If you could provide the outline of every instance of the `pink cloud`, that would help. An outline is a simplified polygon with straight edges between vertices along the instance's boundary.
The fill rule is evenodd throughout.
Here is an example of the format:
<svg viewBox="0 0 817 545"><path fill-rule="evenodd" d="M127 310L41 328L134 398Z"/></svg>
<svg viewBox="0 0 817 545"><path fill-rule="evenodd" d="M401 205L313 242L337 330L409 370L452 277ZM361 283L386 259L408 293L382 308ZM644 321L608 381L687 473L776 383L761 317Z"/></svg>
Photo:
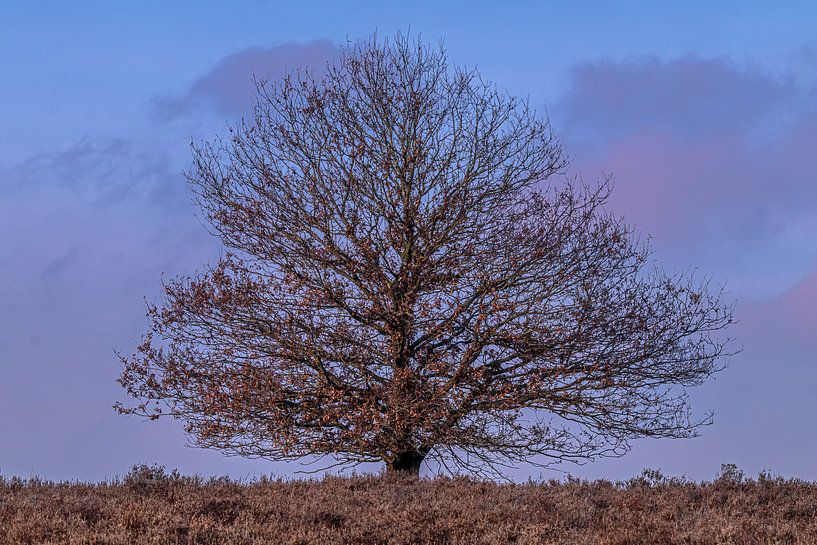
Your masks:
<svg viewBox="0 0 817 545"><path fill-rule="evenodd" d="M615 211L622 213L631 221L658 238L664 243L683 242L691 236L699 236L712 213L722 212L724 204L746 206L753 187L738 187L752 175L748 165L739 159L743 151L735 142L722 139L702 139L694 141L685 141L665 132L645 130L612 142L604 153L577 165L584 173L607 172L614 174L616 185L610 204Z"/></svg>
<svg viewBox="0 0 817 545"><path fill-rule="evenodd" d="M817 191L814 144L817 139L817 111L807 99L816 90L791 78L780 80L753 68L741 67L726 61L689 57L666 62L655 61L593 63L575 69L571 86L554 113L574 162L573 167L588 180L612 173L616 186L609 206L643 232L652 235L662 258L679 266L699 265L725 279L745 295L780 293L811 269L817 256L813 233L817 225Z"/></svg>
<svg viewBox="0 0 817 545"><path fill-rule="evenodd" d="M657 128L643 129L625 137L611 140L602 152L583 157L574 166L587 176L608 172L614 175L617 184L610 205L644 230L655 236L665 248L704 243L714 236L728 239L737 244L757 244L763 238L777 236L785 231L792 222L807 221L817 213L817 184L813 183L814 161L810 143L817 141L817 124L811 117L777 140L759 145L750 144L737 137L707 135L692 140Z"/></svg>
<svg viewBox="0 0 817 545"><path fill-rule="evenodd" d="M761 300L746 302L740 312L741 329L746 336L749 345L763 351L780 355L807 350L813 355L817 353L817 271L814 271L777 296Z"/></svg>

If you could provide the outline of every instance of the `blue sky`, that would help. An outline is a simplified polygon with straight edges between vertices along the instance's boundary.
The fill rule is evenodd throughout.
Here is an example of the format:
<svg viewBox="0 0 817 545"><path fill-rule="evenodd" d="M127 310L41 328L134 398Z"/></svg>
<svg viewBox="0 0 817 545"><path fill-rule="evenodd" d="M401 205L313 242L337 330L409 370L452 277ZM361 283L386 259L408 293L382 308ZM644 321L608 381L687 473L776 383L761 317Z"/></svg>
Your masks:
<svg viewBox="0 0 817 545"><path fill-rule="evenodd" d="M714 409L716 422L691 441L640 441L626 458L561 469L583 476L625 478L648 466L700 479L712 477L722 463L736 463L750 473L763 470L817 479L817 466L810 455L817 447L817 341L817 170L813 151L817 134L817 3L805 2L567 2L47 2L6 1L0 5L0 408L0 473L92 480L124 472L135 462L160 463L189 472L241 475L275 472L291 474L300 466L241 460L189 448L174 422L147 423L114 414L110 406L121 397L113 348L129 350L145 328L143 297L156 298L161 275L190 274L218 255L219 248L198 221L180 172L187 167L189 141L222 133L251 104L251 72L274 77L299 64L321 65L346 40L410 29L432 42L443 38L451 61L477 67L485 76L549 114L572 159L571 172L590 180L613 173L617 188L611 206L652 237L657 256L671 269L696 267L724 283L738 305L736 336L745 349L723 374L693 394L697 410Z"/></svg>

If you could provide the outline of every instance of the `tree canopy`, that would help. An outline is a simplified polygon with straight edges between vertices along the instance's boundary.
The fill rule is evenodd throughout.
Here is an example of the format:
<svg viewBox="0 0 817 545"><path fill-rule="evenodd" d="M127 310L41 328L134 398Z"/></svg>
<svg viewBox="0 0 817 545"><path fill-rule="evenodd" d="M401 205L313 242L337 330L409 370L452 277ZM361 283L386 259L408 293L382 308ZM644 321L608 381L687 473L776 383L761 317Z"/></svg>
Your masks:
<svg viewBox="0 0 817 545"><path fill-rule="evenodd" d="M732 322L732 310L708 284L688 274L667 275L654 263L649 246L628 224L605 208L611 182L588 185L567 177L563 149L548 123L522 101L485 82L477 71L449 65L444 50L399 36L391 40L372 39L348 46L320 78L302 71L274 83L261 81L253 117L231 128L229 137L195 146L189 178L200 206L227 251L219 261L196 276L165 282L163 301L149 307L150 328L134 356L126 356L120 382L138 402L120 412L179 418L196 444L242 455L281 460L328 454L341 463L384 462L389 470L417 472L424 460L433 459L444 468L495 469L517 462L546 463L623 454L634 437L690 437L708 419L692 417L685 388L701 383L723 366L729 345L719 331Z"/></svg>

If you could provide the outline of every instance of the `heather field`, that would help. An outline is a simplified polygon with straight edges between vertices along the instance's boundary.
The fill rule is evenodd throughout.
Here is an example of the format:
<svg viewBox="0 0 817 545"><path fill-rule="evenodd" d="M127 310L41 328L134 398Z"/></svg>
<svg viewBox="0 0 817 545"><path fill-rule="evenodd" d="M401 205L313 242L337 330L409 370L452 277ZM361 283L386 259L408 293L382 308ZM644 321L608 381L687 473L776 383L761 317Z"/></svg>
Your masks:
<svg viewBox="0 0 817 545"><path fill-rule="evenodd" d="M480 544L489 545L522 544L798 544L817 543L817 483L763 476L748 480L732 467L711 482L697 483L663 477L653 471L626 482L568 480L519 484L501 484L458 478L417 479L390 477L358 477L284 482L264 479L250 483L185 477L156 468L139 467L121 479L99 484L57 483L13 478L0 481L0 544L285 544L289 545L374 544Z"/></svg>

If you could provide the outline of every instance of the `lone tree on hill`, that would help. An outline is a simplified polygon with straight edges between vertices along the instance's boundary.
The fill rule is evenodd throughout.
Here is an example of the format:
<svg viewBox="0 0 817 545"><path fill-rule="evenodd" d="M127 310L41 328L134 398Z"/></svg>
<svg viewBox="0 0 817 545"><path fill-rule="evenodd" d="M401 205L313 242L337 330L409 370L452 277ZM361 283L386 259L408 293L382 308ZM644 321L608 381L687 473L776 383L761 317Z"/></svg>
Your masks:
<svg viewBox="0 0 817 545"><path fill-rule="evenodd" d="M634 437L691 437L709 418L693 419L684 388L699 384L722 367L728 342L714 333L732 323L731 308L689 275L670 276L647 264L650 251L629 226L603 209L610 183L590 187L565 179L563 152L549 125L520 100L503 94L473 71L449 66L443 50L397 36L393 41L370 40L348 47L320 79L302 72L275 84L261 82L253 119L231 129L230 138L194 147L194 165L187 175L203 211L228 252L199 276L165 282L163 303L147 307L152 326L134 356L124 357L120 382L137 401L136 406L116 406L121 412L149 416L170 415L182 421L195 444L234 454L280 460L329 454L342 464L383 461L389 471L416 473L427 458L448 469L495 470L519 461L541 464L623 454Z"/></svg>

